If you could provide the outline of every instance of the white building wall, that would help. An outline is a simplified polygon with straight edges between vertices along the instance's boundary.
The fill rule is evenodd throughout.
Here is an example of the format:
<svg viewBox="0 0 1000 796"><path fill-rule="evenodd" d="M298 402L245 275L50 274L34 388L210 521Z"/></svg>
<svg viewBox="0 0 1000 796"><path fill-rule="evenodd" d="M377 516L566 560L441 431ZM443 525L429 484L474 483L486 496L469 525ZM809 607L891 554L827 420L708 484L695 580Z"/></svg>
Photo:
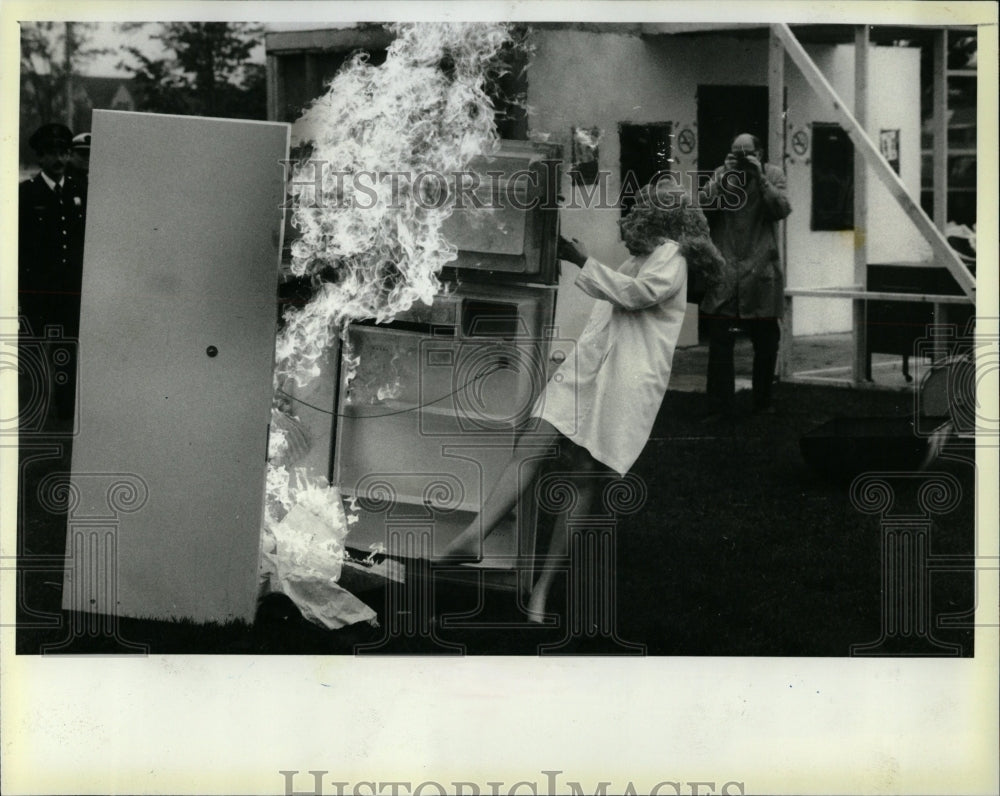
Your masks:
<svg viewBox="0 0 1000 796"><path fill-rule="evenodd" d="M673 122L675 134L686 127L697 131L697 85L767 85L767 41L723 36L684 38L667 36L652 38L579 30L537 30L532 37L535 49L528 72L529 127L533 135L549 135L549 140L562 144L567 163L571 153L571 127L600 127L603 131L599 156L601 168L610 172L609 193L613 201L620 188L618 123ZM787 223L789 286L843 286L853 282L853 232L811 232L811 164L808 151L802 158L792 154L785 166L793 212ZM875 48L872 53L871 130L900 129L901 178L916 199L920 190L919 52L908 48ZM881 184L869 179L869 242L871 262L927 259L930 250ZM564 236L580 238L593 256L615 265L628 255L618 236L616 209L565 209L560 216ZM795 306L793 334L800 335L850 330L850 302L825 299L798 299ZM818 100L792 62L786 61L789 131L818 122L836 122L831 104ZM853 45L806 48L847 104L853 102ZM592 301L570 285L575 274L566 273L560 293L560 334L575 336L581 328ZM697 149L685 156L674 147L674 167L682 171L697 169ZM571 204L574 188L565 176L561 192ZM690 343L695 317L691 317L681 344Z"/></svg>
<svg viewBox="0 0 1000 796"><path fill-rule="evenodd" d="M800 157L789 148L785 166L789 187L789 198L794 210L787 224L788 287L847 286L854 282L853 265L854 231L810 231L811 190L811 148ZM880 129L900 129L900 175L911 196L919 203L920 181L920 57L917 49L880 47L872 49L868 133L877 144ZM930 259L930 248L884 186L870 171L868 180L869 206L866 238L869 262L904 262ZM789 62L785 64L788 93L788 139L798 130L810 131L811 122L837 122L832 103L821 100L810 88L797 68ZM800 298L795 299L793 334L802 335L851 330L851 306L848 300ZM849 108L854 108L854 45L805 48Z"/></svg>
<svg viewBox="0 0 1000 796"><path fill-rule="evenodd" d="M760 85L766 83L766 44L722 37L716 39L642 38L638 36L575 30L540 30L533 35L535 49L528 72L529 129L533 135L548 134L551 141L562 144L567 163L571 155L571 127L599 127L603 132L599 152L600 169L609 171L608 191L613 203L621 187L618 124L622 122L641 123L672 122L675 134L686 127L697 131L697 86L702 83ZM592 256L614 266L629 256L618 235L619 209L613 208L564 209L561 214L562 235L581 239ZM577 337L593 301L572 285L576 268L567 265L560 290L557 320L562 336ZM679 344L696 343L697 311L692 305ZM682 156L674 147L675 169L697 169L697 150ZM563 178L562 193L571 204L575 190L568 177Z"/></svg>

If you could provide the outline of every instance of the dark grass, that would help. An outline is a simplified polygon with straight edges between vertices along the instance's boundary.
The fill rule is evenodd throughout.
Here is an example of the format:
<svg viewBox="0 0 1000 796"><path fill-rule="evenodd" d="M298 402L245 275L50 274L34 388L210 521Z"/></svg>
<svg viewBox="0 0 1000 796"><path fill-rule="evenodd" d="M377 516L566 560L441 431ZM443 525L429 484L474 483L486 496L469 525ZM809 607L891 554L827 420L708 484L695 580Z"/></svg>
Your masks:
<svg viewBox="0 0 1000 796"><path fill-rule="evenodd" d="M779 384L777 415L750 416L748 394L738 394L737 415L731 422L706 423L703 394L668 392L649 443L632 473L646 485L646 503L637 513L619 518L614 534L615 576L613 611L593 637L570 634L567 642L565 578L558 580L552 608L561 618L555 627L527 627L513 593L434 581L433 605L417 606L417 616L389 611L386 590L371 587L358 595L379 612L380 628L365 624L328 632L305 622L287 599L276 595L263 600L254 624L215 625L119 620L114 634L73 635L67 616L60 611L65 520L39 506L34 487L47 472L69 469L68 450L46 456L43 439L22 451L22 518L18 653L36 654L43 650L84 654L127 652L267 654L450 654L538 654L544 644L553 652L608 655L634 651L636 644L652 655L847 656L854 645L877 641L883 633L880 517L859 512L849 500L847 480L829 480L806 467L799 448L802 435L834 417L901 417L913 412L912 394ZM885 651L900 654L948 654L934 642L957 645L962 656L974 654L970 613L975 605L973 572L970 565L931 573L929 634L894 635ZM951 473L962 486L962 498L956 510L929 518L931 556L968 556L974 552L974 467L965 448L951 445L931 469ZM915 478L897 478L897 513L916 513ZM479 608L457 628L454 615Z"/></svg>
<svg viewBox="0 0 1000 796"><path fill-rule="evenodd" d="M805 466L798 447L801 436L834 416L897 417L912 412L912 395L798 386L782 389L778 416L743 416L709 434L702 425L699 432L716 439L682 439L693 434L691 420L702 397L669 393L652 439L635 471L662 488L650 490L649 509L635 518L636 532L619 534L621 560L650 559L659 563L661 578L640 581L629 577L622 566L621 604L640 613L642 604L657 601L664 610L641 614L633 621L654 654L846 655L853 644L871 642L880 637L881 541L880 517L860 513L848 499L849 482L825 480ZM972 465L966 462L939 460L932 469L948 470L958 478L965 496L957 510L934 518L930 534L933 553L968 554L973 551L974 481ZM971 575L960 578L935 577L932 594L936 615L972 605ZM917 512L912 479L895 479L899 500L895 513ZM934 631L934 635L972 652L972 631ZM674 611L687 616L682 626L672 621Z"/></svg>

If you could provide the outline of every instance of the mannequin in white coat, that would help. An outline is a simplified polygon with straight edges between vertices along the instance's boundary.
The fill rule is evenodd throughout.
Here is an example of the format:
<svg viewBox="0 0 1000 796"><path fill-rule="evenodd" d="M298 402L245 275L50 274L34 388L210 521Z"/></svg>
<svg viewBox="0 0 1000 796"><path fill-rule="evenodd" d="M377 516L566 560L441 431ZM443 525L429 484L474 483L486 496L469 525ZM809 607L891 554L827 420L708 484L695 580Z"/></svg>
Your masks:
<svg viewBox="0 0 1000 796"><path fill-rule="evenodd" d="M481 514L448 545L442 561L480 561L482 541L511 510L540 472L539 447L559 444L564 464L568 459L575 493L574 511L585 515L594 497L595 471L627 473L646 443L669 380L673 354L686 311L688 260L709 274L720 273L722 260L710 239L703 213L675 195L660 197L650 185L638 193L636 207L621 222L623 238L631 256L615 270L589 257L580 242L560 239L559 257L583 268L575 284L597 300L587 325L577 343L577 356L556 371L532 412L538 424L518 440L511 459L484 502ZM567 550L566 516L558 516L542 571L529 600L529 616L535 621L542 621L557 562Z"/></svg>

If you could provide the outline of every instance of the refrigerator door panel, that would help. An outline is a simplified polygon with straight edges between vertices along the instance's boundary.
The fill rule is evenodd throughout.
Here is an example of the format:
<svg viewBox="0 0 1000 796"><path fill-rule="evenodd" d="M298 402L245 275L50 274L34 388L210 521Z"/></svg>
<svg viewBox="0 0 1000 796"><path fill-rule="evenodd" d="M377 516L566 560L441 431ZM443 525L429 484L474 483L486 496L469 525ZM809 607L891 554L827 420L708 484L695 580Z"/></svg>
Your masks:
<svg viewBox="0 0 1000 796"><path fill-rule="evenodd" d="M282 228L283 175L279 161L287 156L289 128L283 124L95 111L81 312L78 438L74 441L67 546L68 559L63 600L64 609L144 618L206 621L252 620L255 610L276 317L275 297Z"/></svg>

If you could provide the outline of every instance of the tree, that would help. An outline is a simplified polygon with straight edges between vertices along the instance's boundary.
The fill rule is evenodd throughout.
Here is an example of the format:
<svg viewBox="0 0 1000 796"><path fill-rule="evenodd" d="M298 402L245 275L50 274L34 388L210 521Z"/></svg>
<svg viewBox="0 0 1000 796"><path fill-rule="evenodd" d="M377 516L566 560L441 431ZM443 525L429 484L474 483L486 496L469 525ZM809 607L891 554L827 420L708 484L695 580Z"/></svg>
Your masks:
<svg viewBox="0 0 1000 796"><path fill-rule="evenodd" d="M22 160L27 153L27 138L40 125L52 122L64 123L73 130L87 126L87 120L79 118L84 109L79 102L80 94L74 80L91 59L109 50L91 46L92 35L97 23L24 22L20 27L20 86L21 90L20 125Z"/></svg>
<svg viewBox="0 0 1000 796"><path fill-rule="evenodd" d="M150 38L160 41L169 53L166 57L152 59L135 48L127 48L137 64L120 64L133 73L142 110L218 117L247 118L266 118L266 97L263 65L251 61L251 53L258 44L261 31L258 27L244 23L210 22L172 22L161 24L161 31Z"/></svg>

